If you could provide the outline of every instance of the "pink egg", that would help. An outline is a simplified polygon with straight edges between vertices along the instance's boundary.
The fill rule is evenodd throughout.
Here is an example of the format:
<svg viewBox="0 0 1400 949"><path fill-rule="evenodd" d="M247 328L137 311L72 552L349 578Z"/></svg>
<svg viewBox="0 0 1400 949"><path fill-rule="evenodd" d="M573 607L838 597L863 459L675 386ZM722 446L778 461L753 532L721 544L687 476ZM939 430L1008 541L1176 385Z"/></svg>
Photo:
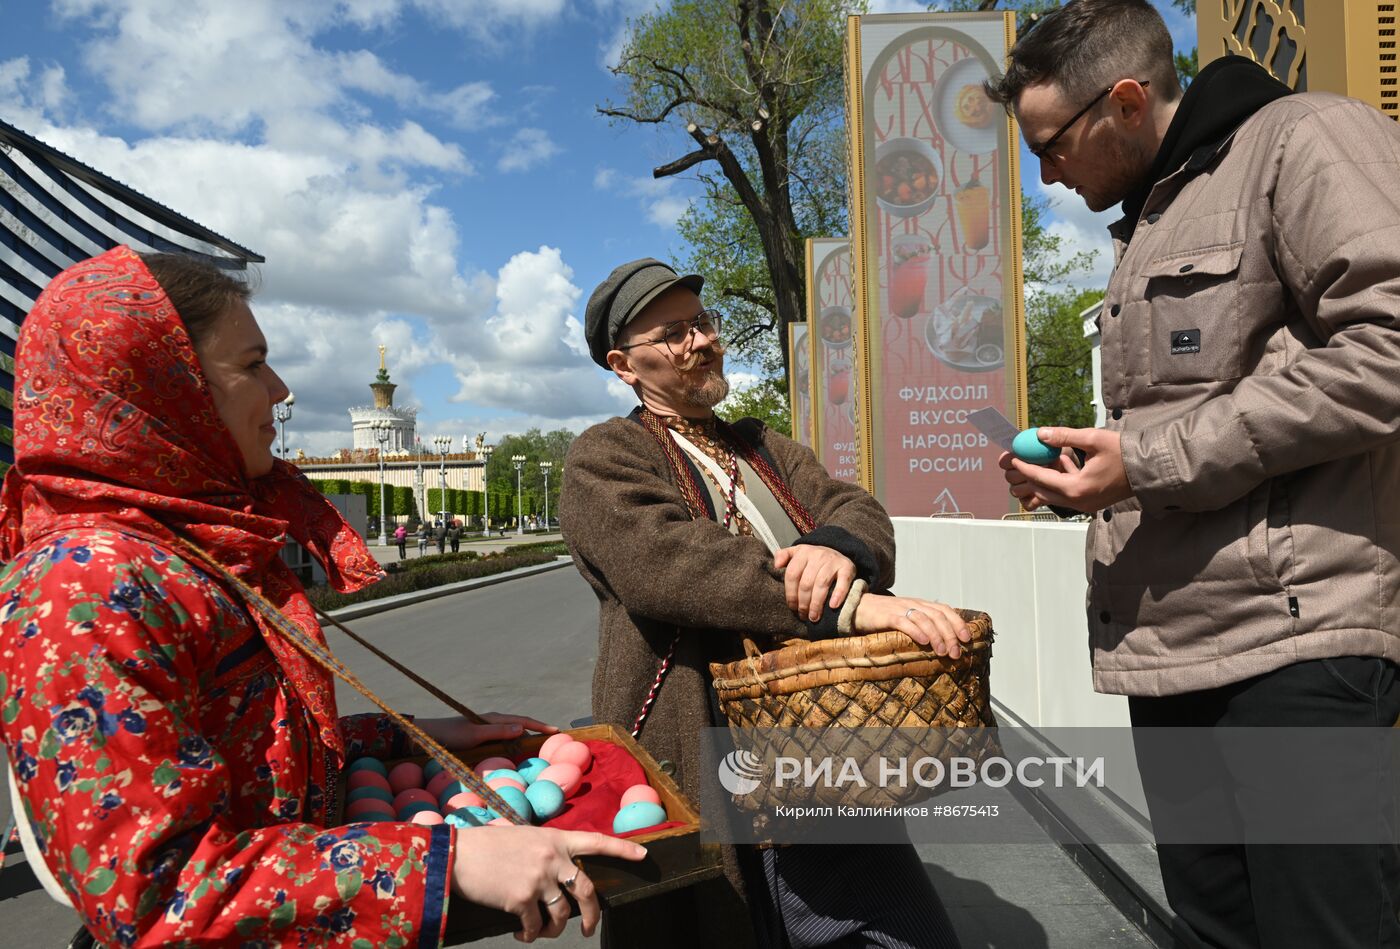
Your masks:
<svg viewBox="0 0 1400 949"><path fill-rule="evenodd" d="M420 811L411 817L411 823L428 826L438 825L444 823L444 819L442 815L434 811Z"/></svg>
<svg viewBox="0 0 1400 949"><path fill-rule="evenodd" d="M660 797L656 790L647 784L639 784L628 788L622 795L620 803L620 809L639 801L644 801L661 805Z"/></svg>
<svg viewBox="0 0 1400 949"><path fill-rule="evenodd" d="M487 786L494 790L498 790L502 787L511 787L519 790L523 793L526 789L525 785L511 778L504 776L499 776L486 781Z"/></svg>
<svg viewBox="0 0 1400 949"><path fill-rule="evenodd" d="M361 770L349 774L347 781L347 790L354 790L361 787L376 787L392 792L389 782L384 776L370 770Z"/></svg>
<svg viewBox="0 0 1400 949"><path fill-rule="evenodd" d="M434 776L426 785L427 792L432 795L435 799L439 797L444 789L456 780L448 773L444 771Z"/></svg>
<svg viewBox="0 0 1400 949"><path fill-rule="evenodd" d="M477 773L483 776L491 771L503 768L513 770L516 764L508 758L498 756L494 756L483 760L476 765L474 769Z"/></svg>
<svg viewBox="0 0 1400 949"><path fill-rule="evenodd" d="M398 793L394 798L393 807L395 814L407 805L413 803L424 803L436 808L438 803L437 799L427 791L421 788L408 788Z"/></svg>
<svg viewBox="0 0 1400 949"><path fill-rule="evenodd" d="M482 797L473 791L463 791L448 799L444 807L449 813L465 807L485 807L486 803Z"/></svg>
<svg viewBox="0 0 1400 949"><path fill-rule="evenodd" d="M553 764L556 760L553 756L556 751L563 746L574 743L572 736L562 732L551 736L543 743L538 753L539 757Z"/></svg>
<svg viewBox="0 0 1400 949"><path fill-rule="evenodd" d="M352 802L347 807L345 811L346 818L350 820L358 820L373 815L386 816L393 819L397 811L385 802L370 797Z"/></svg>
<svg viewBox="0 0 1400 949"><path fill-rule="evenodd" d="M585 743L574 741L561 746L554 751L554 757L550 759L551 764L572 764L578 767L581 773L587 771L591 765L592 759L592 752Z"/></svg>
<svg viewBox="0 0 1400 949"><path fill-rule="evenodd" d="M389 780L390 790L397 795L406 790L412 788L423 789L423 771L421 766L413 762L402 762L392 768L389 774Z"/></svg>
<svg viewBox="0 0 1400 949"><path fill-rule="evenodd" d="M572 796L578 789L582 780L582 772L577 765L566 763L553 764L540 773L537 779L551 781L562 789L566 797Z"/></svg>
<svg viewBox="0 0 1400 949"><path fill-rule="evenodd" d="M488 822L488 825L492 825L513 826L512 822L504 818L495 818Z"/></svg>

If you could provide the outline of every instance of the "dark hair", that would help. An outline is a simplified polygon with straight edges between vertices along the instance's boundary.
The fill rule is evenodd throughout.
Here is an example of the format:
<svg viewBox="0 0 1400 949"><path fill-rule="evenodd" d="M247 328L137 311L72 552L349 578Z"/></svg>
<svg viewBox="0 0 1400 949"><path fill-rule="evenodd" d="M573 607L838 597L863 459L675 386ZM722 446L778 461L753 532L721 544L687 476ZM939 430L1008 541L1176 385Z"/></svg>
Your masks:
<svg viewBox="0 0 1400 949"><path fill-rule="evenodd" d="M1071 105L1088 102L1119 79L1149 80L1153 88L1166 102L1176 101L1182 93L1174 62L1172 40L1160 13L1146 0L1071 0L1065 6L1040 18L1010 49L1005 75L985 82L987 96L1011 109L1027 86L1049 83L1056 85Z"/></svg>
<svg viewBox="0 0 1400 949"><path fill-rule="evenodd" d="M233 305L246 302L253 293L249 284L203 259L183 254L153 253L140 255L143 262L170 299L194 343L198 345L212 328L216 319Z"/></svg>

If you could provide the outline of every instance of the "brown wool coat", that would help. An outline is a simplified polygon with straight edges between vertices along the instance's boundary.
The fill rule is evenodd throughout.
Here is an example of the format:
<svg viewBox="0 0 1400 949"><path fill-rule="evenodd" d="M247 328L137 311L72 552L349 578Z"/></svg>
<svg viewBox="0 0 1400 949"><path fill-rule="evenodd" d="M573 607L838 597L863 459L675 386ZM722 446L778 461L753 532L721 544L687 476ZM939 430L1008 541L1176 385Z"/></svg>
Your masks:
<svg viewBox="0 0 1400 949"><path fill-rule="evenodd" d="M677 782L692 800L700 800L699 734L710 725L708 664L742 657L742 634L752 635L763 649L782 639L808 636L808 626L786 606L782 576L761 539L732 535L717 522L692 520L660 447L639 423L618 417L584 431L568 452L560 504L560 525L577 567L598 596L600 612L599 651L593 686L594 718L630 729L677 629L683 631L672 666L638 739L659 762L671 762ZM735 426L762 450L819 527L840 527L867 546L879 569L872 587L885 589L894 582L894 529L883 507L863 488L832 479L808 449L748 418ZM733 933L706 932L699 945L742 945L751 937L747 911L735 901L742 888L732 847L726 852L727 893L710 887L700 914L707 927L734 926ZM669 917L653 919L648 925L665 925Z"/></svg>

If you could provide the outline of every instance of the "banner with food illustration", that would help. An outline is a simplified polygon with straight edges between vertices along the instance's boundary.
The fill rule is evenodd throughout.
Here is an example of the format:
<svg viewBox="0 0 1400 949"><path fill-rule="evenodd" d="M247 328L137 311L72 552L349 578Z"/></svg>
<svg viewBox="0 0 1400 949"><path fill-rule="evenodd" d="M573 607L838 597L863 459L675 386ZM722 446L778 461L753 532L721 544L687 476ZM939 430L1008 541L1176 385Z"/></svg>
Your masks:
<svg viewBox="0 0 1400 949"><path fill-rule="evenodd" d="M810 447L815 445L812 427L810 366L811 362L807 336L808 324L804 322L789 323L788 332L789 397L792 437L801 444Z"/></svg>
<svg viewBox="0 0 1400 949"><path fill-rule="evenodd" d="M812 372L812 412L816 455L834 478L860 484L857 425L859 398L855 350L850 242L845 238L808 239L806 246L807 274L807 307L809 331L809 355Z"/></svg>
<svg viewBox="0 0 1400 949"><path fill-rule="evenodd" d="M994 405L1025 426L1025 367L1021 277L1020 197L1016 131L1004 110L986 97L982 83L997 73L1014 38L1014 14L1000 13L873 15L850 18L847 42L848 125L851 131L852 229L857 384L861 479L894 515L953 514L997 517L1012 509L995 461L1001 451L967 422L968 412Z"/></svg>

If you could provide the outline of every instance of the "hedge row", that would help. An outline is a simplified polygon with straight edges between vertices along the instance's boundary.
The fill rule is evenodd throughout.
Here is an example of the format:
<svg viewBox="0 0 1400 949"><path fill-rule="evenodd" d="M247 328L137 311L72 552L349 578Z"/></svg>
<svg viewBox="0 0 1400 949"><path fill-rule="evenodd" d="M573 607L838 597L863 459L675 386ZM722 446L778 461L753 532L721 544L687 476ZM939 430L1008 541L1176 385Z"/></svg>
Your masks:
<svg viewBox="0 0 1400 949"><path fill-rule="evenodd" d="M542 550L531 550L520 552L511 551L468 560L459 559L443 563L444 558L437 558L424 567L394 572L382 580L362 590L351 593L340 593L324 585L313 586L307 589L308 596L317 607L327 611L354 604L497 574L523 567L546 563L555 559L556 555Z"/></svg>

